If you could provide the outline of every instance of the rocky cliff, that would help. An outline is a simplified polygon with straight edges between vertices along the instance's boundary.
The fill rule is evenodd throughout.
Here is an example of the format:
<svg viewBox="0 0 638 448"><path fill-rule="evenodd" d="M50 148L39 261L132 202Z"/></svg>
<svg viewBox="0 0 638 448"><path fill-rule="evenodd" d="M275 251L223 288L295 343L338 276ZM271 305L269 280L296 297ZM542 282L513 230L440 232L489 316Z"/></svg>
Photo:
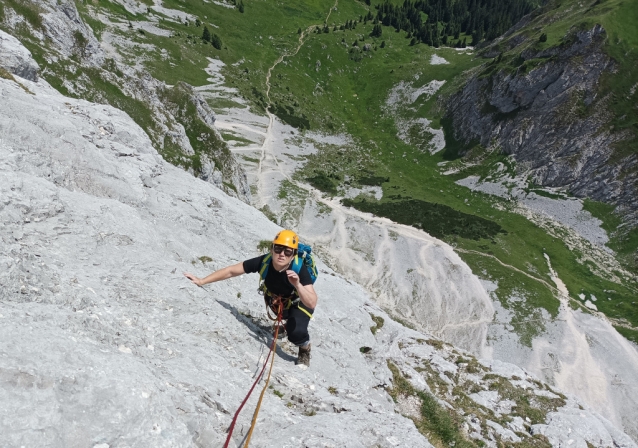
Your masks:
<svg viewBox="0 0 638 448"><path fill-rule="evenodd" d="M0 339L0 445L52 447L220 447L233 414L265 359L271 336L256 289L257 279L245 276L199 289L182 277L182 271L205 273L256 254L258 241L273 236L279 228L253 208L162 160L147 134L121 110L63 96L41 79L35 83L16 74L24 64L6 64L0 83ZM360 287L345 280L320 263L319 306L311 327L313 358L308 369L293 366L294 348L283 341L276 355L272 386L265 397L252 446L426 447L437 446L514 446L637 447L627 436L576 400L538 381L519 368L496 361L481 361L428 335L402 327L371 302ZM251 399L237 426L231 447L242 445L256 399Z"/></svg>
<svg viewBox="0 0 638 448"><path fill-rule="evenodd" d="M616 71L616 62L603 50L608 34L599 24L585 30L571 29L559 45L537 50L538 37L520 30L531 22L529 17L503 37L482 50L482 55L493 59L471 75L464 86L447 100L447 117L451 120L454 137L462 142L466 151L498 150L513 155L518 165L518 174L528 174L530 180L539 185L563 188L578 197L586 197L618 206L618 211L633 225L638 224L638 198L636 188L638 156L632 154L619 156L615 151L615 144L631 137L628 131L615 131L611 125L610 96L601 94L601 78Z"/></svg>
<svg viewBox="0 0 638 448"><path fill-rule="evenodd" d="M131 65L114 47L121 46L131 48L135 45L130 42L112 42L105 48L96 37L92 28L82 20L74 2L48 0L40 2L21 2L4 6L0 19L0 27L21 38L39 61L43 76L60 91L72 96L110 105L125 110L144 130L165 159L196 176L213 183L228 193L249 202L250 193L243 168L238 164L214 126L215 116L205 100L189 84L181 83L170 86L154 78L138 63ZM38 76L37 64L18 71L32 81ZM0 36L0 46L9 45L5 34Z"/></svg>

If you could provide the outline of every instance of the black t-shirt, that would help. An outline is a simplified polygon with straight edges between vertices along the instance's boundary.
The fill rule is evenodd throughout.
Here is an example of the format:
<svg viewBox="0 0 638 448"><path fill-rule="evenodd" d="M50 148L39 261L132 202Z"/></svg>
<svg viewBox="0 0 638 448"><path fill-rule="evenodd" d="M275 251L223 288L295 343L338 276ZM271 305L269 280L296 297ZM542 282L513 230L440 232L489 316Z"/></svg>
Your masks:
<svg viewBox="0 0 638 448"><path fill-rule="evenodd" d="M271 258L265 281L266 288L273 294L287 297L291 295L295 292L295 289L289 281L286 272L287 269L282 272L279 272L273 267ZM243 268L246 273L257 273L260 271L263 259L268 255L266 254L261 256L247 260L243 262ZM300 283L305 286L312 284L312 280L308 271L303 265L299 273Z"/></svg>

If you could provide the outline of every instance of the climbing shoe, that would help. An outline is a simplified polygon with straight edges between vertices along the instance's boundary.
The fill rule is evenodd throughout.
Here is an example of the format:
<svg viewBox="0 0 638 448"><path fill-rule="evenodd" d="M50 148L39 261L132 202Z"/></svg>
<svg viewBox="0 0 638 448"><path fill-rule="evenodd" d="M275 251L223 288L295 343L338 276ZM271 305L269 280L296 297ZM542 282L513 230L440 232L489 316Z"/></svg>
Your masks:
<svg viewBox="0 0 638 448"><path fill-rule="evenodd" d="M302 364L308 366L309 366L310 362L310 357L311 347L310 343L305 347L299 347L299 351L297 360L296 361L296 365L298 365Z"/></svg>

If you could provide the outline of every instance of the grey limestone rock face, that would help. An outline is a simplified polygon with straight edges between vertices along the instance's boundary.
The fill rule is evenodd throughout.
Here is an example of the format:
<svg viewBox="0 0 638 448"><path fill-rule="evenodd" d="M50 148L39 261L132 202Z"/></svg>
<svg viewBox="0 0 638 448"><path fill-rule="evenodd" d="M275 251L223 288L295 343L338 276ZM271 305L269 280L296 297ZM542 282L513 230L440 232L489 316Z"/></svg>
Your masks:
<svg viewBox="0 0 638 448"><path fill-rule="evenodd" d="M99 66L103 64L105 59L105 54L93 32L82 20L73 1L52 1L48 0L38 2L38 6L44 10L42 23L44 28L44 37L54 46L61 57L68 58L74 55L79 56L86 65Z"/></svg>
<svg viewBox="0 0 638 448"><path fill-rule="evenodd" d="M32 59L31 54L16 38L0 30L0 66L11 73L26 79L33 81L38 81L39 65Z"/></svg>
<svg viewBox="0 0 638 448"><path fill-rule="evenodd" d="M603 74L613 72L615 62L601 49L607 34L601 26L596 25L592 29L578 32L560 46L537 52L529 48L521 52L521 66L512 72L501 68L489 74L489 65L484 68L488 76L473 75L461 90L449 99L447 113L452 120L456 138L466 143L477 141L485 147L498 146L504 154L513 154L521 172L531 172L531 180L540 185L566 188L577 197L586 197L620 206L620 210L628 220L635 221L638 202L636 191L636 166L638 159L634 154L617 161L612 160L613 144L628 136L620 132L612 133L607 125L610 117L607 105L608 98L598 97L599 82ZM513 44L511 40L504 45Z"/></svg>

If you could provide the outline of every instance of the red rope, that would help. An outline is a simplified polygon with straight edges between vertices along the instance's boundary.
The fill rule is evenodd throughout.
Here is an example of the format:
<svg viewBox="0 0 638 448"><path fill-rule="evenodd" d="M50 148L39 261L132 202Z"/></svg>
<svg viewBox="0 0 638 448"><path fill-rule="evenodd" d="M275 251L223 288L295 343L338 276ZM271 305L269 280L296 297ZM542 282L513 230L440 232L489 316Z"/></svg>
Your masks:
<svg viewBox="0 0 638 448"><path fill-rule="evenodd" d="M275 325L277 325L273 339L268 355L260 372L240 406L236 412L234 416L228 431L228 435L225 443L223 448L228 448L229 443L238 417L240 412L250 396L255 387L261 379L270 358L270 355L273 354L277 339L279 329L279 325L282 319L282 305L280 299L277 304L279 307L278 317Z"/></svg>

